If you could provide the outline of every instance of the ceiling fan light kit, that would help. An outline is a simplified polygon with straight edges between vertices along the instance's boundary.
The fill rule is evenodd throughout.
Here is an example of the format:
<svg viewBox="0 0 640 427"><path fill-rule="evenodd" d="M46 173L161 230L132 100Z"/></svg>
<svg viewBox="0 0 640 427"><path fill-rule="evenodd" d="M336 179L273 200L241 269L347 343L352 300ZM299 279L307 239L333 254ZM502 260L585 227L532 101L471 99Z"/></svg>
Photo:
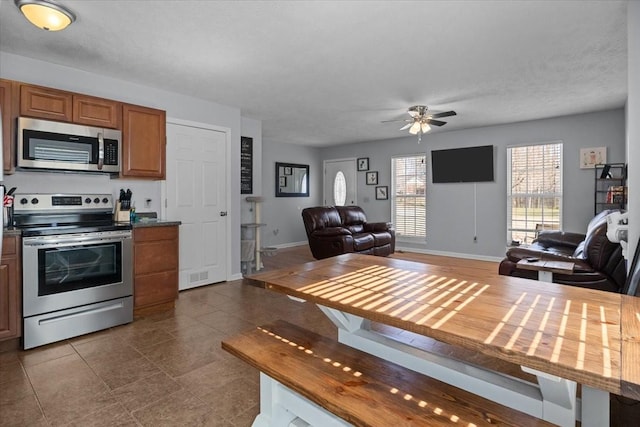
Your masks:
<svg viewBox="0 0 640 427"><path fill-rule="evenodd" d="M23 14L27 20L37 27L47 31L57 31L62 30L75 21L76 17L72 12L63 6L56 3L50 0L15 0L15 4Z"/></svg>
<svg viewBox="0 0 640 427"><path fill-rule="evenodd" d="M442 126L446 124L446 122L434 119L453 116L457 115L455 111L449 111L438 113L428 113L428 107L423 105L416 105L409 108L407 112L411 118L402 120L393 120L385 121L383 122L403 121L408 123L399 129L403 131L408 129L410 134L414 135L418 135L418 141L420 144L422 135L430 131L432 126Z"/></svg>

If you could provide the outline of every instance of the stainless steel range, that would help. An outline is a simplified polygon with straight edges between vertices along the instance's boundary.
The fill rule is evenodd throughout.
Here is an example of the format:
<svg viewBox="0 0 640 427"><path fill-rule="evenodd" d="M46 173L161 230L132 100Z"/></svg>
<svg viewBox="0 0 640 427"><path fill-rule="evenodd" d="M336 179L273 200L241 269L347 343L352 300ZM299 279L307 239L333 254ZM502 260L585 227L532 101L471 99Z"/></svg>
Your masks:
<svg viewBox="0 0 640 427"><path fill-rule="evenodd" d="M132 234L130 223L113 223L113 201L111 194L22 194L15 196L14 225L22 230L23 254L23 285L24 349L30 348L130 322L133 318Z"/></svg>

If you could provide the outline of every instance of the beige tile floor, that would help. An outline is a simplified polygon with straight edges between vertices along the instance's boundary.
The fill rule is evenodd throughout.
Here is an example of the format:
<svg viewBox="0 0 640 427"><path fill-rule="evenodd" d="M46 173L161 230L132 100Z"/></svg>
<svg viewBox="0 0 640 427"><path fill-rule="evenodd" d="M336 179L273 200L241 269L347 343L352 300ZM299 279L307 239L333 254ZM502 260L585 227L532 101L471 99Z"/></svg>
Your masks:
<svg viewBox="0 0 640 427"><path fill-rule="evenodd" d="M221 349L221 340L239 331L280 318L286 318L307 328L335 338L335 329L318 309L311 305L293 302L281 295L235 281L181 292L174 311L153 315L122 326L26 351L12 351L0 353L0 426L249 426L259 409L258 372Z"/></svg>

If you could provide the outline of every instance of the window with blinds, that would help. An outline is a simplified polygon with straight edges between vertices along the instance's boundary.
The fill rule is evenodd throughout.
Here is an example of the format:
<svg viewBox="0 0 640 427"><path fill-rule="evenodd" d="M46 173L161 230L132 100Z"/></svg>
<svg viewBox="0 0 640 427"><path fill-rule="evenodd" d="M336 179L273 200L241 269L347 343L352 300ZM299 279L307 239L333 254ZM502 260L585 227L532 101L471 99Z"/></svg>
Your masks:
<svg viewBox="0 0 640 427"><path fill-rule="evenodd" d="M392 205L392 219L398 239L426 238L426 155L414 155L392 158L392 189L391 193Z"/></svg>
<svg viewBox="0 0 640 427"><path fill-rule="evenodd" d="M507 238L507 242L518 241L522 244L530 244L541 230L558 230L562 228L562 152L563 146L561 142L553 143L507 147L507 169L508 173L507 192Z"/></svg>

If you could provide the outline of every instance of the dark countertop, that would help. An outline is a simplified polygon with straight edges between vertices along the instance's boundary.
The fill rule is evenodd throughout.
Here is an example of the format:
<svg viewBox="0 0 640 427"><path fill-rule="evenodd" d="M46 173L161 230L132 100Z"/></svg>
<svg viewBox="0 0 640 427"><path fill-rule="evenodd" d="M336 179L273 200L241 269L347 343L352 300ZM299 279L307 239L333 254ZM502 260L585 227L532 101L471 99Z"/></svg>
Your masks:
<svg viewBox="0 0 640 427"><path fill-rule="evenodd" d="M21 236L21 230L17 228L11 227L7 228L4 228L3 231L3 236L8 237Z"/></svg>
<svg viewBox="0 0 640 427"><path fill-rule="evenodd" d="M133 222L132 227L135 228L154 227L163 226L177 226L181 225L181 221L173 221L153 219L145 219L145 220Z"/></svg>

